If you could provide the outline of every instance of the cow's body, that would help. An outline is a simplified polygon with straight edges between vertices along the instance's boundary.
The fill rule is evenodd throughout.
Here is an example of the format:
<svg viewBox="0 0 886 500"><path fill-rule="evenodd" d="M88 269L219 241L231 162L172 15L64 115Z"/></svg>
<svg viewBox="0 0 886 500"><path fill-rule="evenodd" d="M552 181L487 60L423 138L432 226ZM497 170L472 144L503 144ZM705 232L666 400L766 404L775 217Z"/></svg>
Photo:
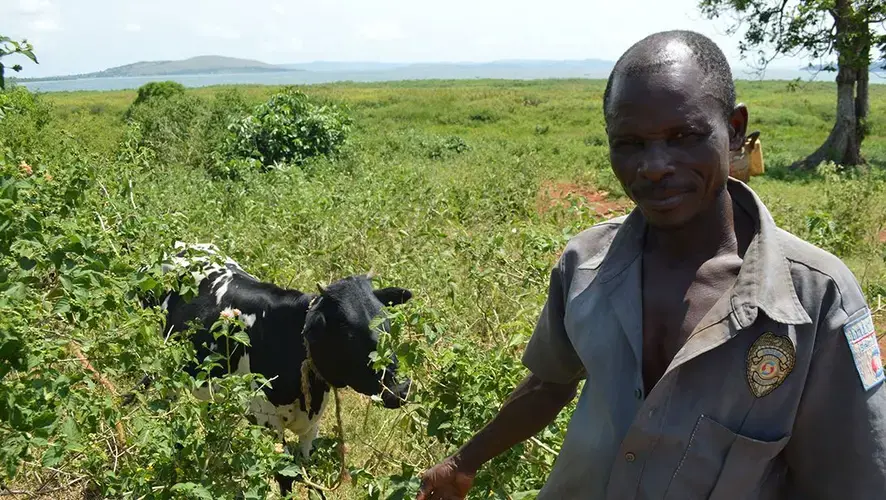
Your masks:
<svg viewBox="0 0 886 500"><path fill-rule="evenodd" d="M307 356L302 332L309 303L315 295L280 288L270 283L264 283L247 273L235 262L228 260L223 268L212 267L199 284L197 296L187 303L179 295L172 293L164 297L161 307L167 311L167 334L186 330L190 321L197 320L202 327L192 336L198 360L214 352L226 356L226 348L230 350L230 365L236 373L259 373L272 381L250 404L250 413L256 423L276 431L281 441L284 435L283 430L288 429L298 436L302 454L307 457L312 442L316 437L320 419L329 397L330 386L318 377L314 371L309 371L310 398L306 398L302 391L302 374L301 367ZM215 340L209 329L222 314L233 316L235 311L240 312L236 316L245 325L250 341L250 347L223 339ZM227 373L227 366L213 368L212 377L221 377ZM185 368L192 376L196 375L196 365L190 365ZM208 388L203 387L198 396L208 398Z"/></svg>
<svg viewBox="0 0 886 500"><path fill-rule="evenodd" d="M412 296L408 290L397 288L373 290L368 276L349 277L334 283L319 294L306 293L263 282L246 272L235 262L228 259L222 264L210 262L208 257L218 252L213 245L175 245L182 250L172 259L173 263L188 267L198 260L203 269L196 296L187 302L175 292L164 295L159 305L167 313L165 337L183 331L196 322L197 329L192 337L198 361L215 352L227 358L234 373L259 373L271 382L250 402L250 420L275 431L284 444L284 428L298 436L301 454L308 457L332 388L349 386L366 395L381 393L386 407L396 408L403 404L410 382L396 382L396 358L386 370L376 372L369 367L369 355L375 348L378 338L369 328L370 321L381 312L382 301L394 304L405 302ZM250 342L249 347L221 336L217 341L210 330L222 315L236 317L243 323ZM220 377L228 373L228 366L212 368L211 377ZM197 251L201 256L186 258L186 248ZM197 371L196 363L185 368L193 377ZM208 389L204 386L198 393L198 397L208 398ZM164 271L173 270L172 266L164 265ZM381 327L389 327L385 319ZM307 385L302 379L307 374Z"/></svg>

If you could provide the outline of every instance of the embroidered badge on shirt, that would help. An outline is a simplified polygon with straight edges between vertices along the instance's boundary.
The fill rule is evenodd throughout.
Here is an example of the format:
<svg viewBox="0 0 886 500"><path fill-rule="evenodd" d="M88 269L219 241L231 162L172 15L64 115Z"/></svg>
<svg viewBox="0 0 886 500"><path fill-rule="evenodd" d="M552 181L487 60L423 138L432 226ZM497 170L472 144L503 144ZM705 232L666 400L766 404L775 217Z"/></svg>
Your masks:
<svg viewBox="0 0 886 500"><path fill-rule="evenodd" d="M768 332L760 336L749 349L747 357L747 380L753 394L759 398L766 396L780 386L793 369L795 362L795 349L791 339Z"/></svg>
<svg viewBox="0 0 886 500"><path fill-rule="evenodd" d="M852 355L863 386L866 391L886 379L886 374L882 365L881 354L874 329L873 320L870 310L866 309L862 316L847 323L843 329L851 350Z"/></svg>

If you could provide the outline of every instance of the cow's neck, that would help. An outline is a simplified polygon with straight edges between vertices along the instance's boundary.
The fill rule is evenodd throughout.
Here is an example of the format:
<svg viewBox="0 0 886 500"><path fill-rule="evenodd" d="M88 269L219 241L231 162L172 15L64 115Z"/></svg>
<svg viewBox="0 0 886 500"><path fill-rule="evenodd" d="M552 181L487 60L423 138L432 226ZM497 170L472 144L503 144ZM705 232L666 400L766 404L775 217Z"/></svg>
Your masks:
<svg viewBox="0 0 886 500"><path fill-rule="evenodd" d="M312 295L305 306L304 323L301 335L305 350L305 358L301 366L301 390L305 400L305 407L309 412L311 407L311 391L310 374L313 373L326 390L335 389L328 382L316 366L312 359L310 344L307 339L306 331L308 323L308 317L320 296L318 295Z"/></svg>

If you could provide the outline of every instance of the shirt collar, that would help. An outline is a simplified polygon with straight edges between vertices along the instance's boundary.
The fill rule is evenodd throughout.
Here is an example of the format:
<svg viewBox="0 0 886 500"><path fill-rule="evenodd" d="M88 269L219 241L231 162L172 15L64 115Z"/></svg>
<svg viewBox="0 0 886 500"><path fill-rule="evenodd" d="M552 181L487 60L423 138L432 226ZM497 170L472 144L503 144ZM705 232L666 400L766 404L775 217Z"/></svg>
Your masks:
<svg viewBox="0 0 886 500"><path fill-rule="evenodd" d="M753 190L741 181L729 178L727 182L727 188L734 201L749 213L755 224L755 234L744 256L742 265L736 280L730 292L731 313L742 329L754 323L761 308L769 318L779 323L795 325L811 323L811 319L801 305L794 286L788 262L781 248L776 224L768 210ZM604 284L624 273L641 254L646 228L646 220L639 208L635 208L624 220L602 260L597 255L580 264L579 269L600 269L596 278Z"/></svg>

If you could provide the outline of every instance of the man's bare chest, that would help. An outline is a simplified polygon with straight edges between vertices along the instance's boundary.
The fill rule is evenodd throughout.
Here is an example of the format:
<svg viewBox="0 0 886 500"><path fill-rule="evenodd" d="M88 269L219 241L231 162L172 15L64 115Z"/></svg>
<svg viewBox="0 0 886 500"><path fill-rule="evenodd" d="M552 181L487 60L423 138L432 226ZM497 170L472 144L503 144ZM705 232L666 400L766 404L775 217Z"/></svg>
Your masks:
<svg viewBox="0 0 886 500"><path fill-rule="evenodd" d="M737 256L713 259L695 270L644 270L642 298L643 332L643 368L647 391L659 380L673 359L704 317L722 296L730 290L740 268L741 260Z"/></svg>

